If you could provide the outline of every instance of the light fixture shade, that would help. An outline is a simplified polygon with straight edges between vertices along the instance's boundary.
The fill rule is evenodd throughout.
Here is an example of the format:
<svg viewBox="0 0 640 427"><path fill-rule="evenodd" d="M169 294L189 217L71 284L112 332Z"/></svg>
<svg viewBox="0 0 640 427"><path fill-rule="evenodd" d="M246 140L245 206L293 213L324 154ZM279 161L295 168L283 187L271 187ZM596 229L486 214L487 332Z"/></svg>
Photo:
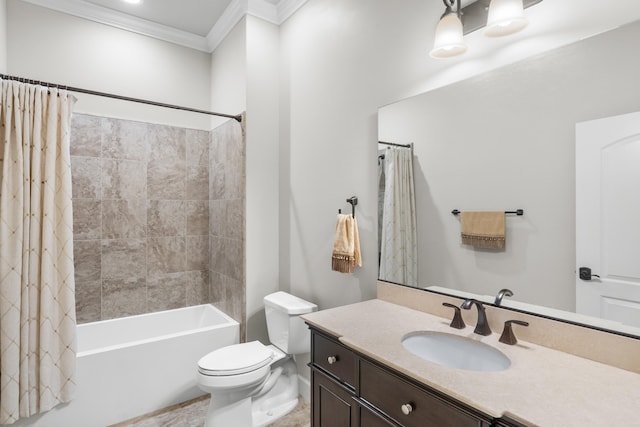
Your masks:
<svg viewBox="0 0 640 427"><path fill-rule="evenodd" d="M527 26L528 21L524 15L523 0L492 0L489 7L487 25L484 35L490 37L499 37L513 34L521 30Z"/></svg>
<svg viewBox="0 0 640 427"><path fill-rule="evenodd" d="M434 47L430 52L430 56L434 58L447 58L463 54L468 49L463 39L463 26L457 14L452 12L445 15L441 18L436 28Z"/></svg>

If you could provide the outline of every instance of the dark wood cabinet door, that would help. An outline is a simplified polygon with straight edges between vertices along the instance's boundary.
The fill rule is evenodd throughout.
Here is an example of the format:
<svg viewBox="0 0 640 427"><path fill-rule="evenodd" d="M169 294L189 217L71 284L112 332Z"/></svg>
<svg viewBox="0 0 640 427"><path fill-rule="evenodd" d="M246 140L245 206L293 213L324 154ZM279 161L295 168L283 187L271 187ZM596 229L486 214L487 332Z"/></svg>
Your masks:
<svg viewBox="0 0 640 427"><path fill-rule="evenodd" d="M313 417L312 422L312 427L358 427L358 405L352 394L343 387L327 376L323 373L312 368L312 400L313 408L312 413Z"/></svg>

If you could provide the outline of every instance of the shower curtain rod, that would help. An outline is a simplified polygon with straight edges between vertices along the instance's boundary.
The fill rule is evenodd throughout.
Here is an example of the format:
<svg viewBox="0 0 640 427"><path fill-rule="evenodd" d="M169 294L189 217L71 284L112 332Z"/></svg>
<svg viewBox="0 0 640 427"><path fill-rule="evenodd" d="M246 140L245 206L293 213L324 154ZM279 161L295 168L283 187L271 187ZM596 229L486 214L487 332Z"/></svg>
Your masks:
<svg viewBox="0 0 640 427"><path fill-rule="evenodd" d="M388 142L380 141L377 142L380 144L382 144L392 146L409 148L413 148L413 144L412 143L408 144L400 144Z"/></svg>
<svg viewBox="0 0 640 427"><path fill-rule="evenodd" d="M214 112L186 107L163 103L147 100L102 92L63 85L18 77L0 74L0 79L7 80L17 81L25 83L33 84L75 92L121 100L161 107L198 113L234 119L240 123L242 122L242 115L232 115Z"/></svg>

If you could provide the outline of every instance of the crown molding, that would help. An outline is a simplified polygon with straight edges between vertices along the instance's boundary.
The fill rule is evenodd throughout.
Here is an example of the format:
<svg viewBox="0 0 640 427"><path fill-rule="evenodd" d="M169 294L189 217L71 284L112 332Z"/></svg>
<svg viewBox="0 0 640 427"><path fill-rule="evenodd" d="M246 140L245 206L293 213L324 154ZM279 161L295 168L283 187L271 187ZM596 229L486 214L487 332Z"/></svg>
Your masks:
<svg viewBox="0 0 640 427"><path fill-rule="evenodd" d="M197 50L210 53L217 47L245 15L251 15L277 25L281 24L297 11L307 0L279 0L277 4L264 0L233 0L205 38L201 36L146 20L80 0L21 0L23 1L71 15L165 41Z"/></svg>
<svg viewBox="0 0 640 427"><path fill-rule="evenodd" d="M278 15L278 9L276 4L263 0L247 0L247 14L260 18L275 25L279 25L280 23Z"/></svg>
<svg viewBox="0 0 640 427"><path fill-rule="evenodd" d="M278 25L280 25L286 21L290 17L301 7L309 0L280 0L277 5L278 11Z"/></svg>
<svg viewBox="0 0 640 427"><path fill-rule="evenodd" d="M219 45L241 19L246 15L254 16L276 25L280 25L309 0L279 0L277 4L264 0L233 0L211 30L207 36L208 48L211 53Z"/></svg>
<svg viewBox="0 0 640 427"><path fill-rule="evenodd" d="M221 16L212 28L206 37L207 43L207 51L212 52L217 47L232 30L239 21L247 14L248 8L248 4L247 0L233 0L225 10Z"/></svg>
<svg viewBox="0 0 640 427"><path fill-rule="evenodd" d="M79 0L21 0L23 1L71 15L136 33L151 37L194 49L209 52L206 38L187 32L142 19L123 13Z"/></svg>

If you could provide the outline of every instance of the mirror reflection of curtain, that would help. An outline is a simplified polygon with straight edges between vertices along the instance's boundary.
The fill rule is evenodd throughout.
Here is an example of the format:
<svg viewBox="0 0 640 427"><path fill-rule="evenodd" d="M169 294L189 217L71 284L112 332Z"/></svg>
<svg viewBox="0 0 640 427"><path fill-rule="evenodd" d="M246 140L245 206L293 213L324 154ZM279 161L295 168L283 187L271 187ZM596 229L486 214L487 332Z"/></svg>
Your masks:
<svg viewBox="0 0 640 427"><path fill-rule="evenodd" d="M71 111L74 100L66 91L13 81L0 80L2 88L0 107L0 242L0 424L8 424L50 409L60 403L69 401L75 387L76 331L74 286L72 192L69 141Z"/></svg>
<svg viewBox="0 0 640 427"><path fill-rule="evenodd" d="M380 150L378 157L378 220L378 256L378 266L380 266L381 252L382 232L384 212L385 177L384 171L385 165L385 161L384 150Z"/></svg>
<svg viewBox="0 0 640 427"><path fill-rule="evenodd" d="M411 148L391 147L386 150L384 161L384 192L383 213L380 221L382 225L380 248L380 267L379 278L383 280L417 287L417 232L413 164L413 153Z"/></svg>

